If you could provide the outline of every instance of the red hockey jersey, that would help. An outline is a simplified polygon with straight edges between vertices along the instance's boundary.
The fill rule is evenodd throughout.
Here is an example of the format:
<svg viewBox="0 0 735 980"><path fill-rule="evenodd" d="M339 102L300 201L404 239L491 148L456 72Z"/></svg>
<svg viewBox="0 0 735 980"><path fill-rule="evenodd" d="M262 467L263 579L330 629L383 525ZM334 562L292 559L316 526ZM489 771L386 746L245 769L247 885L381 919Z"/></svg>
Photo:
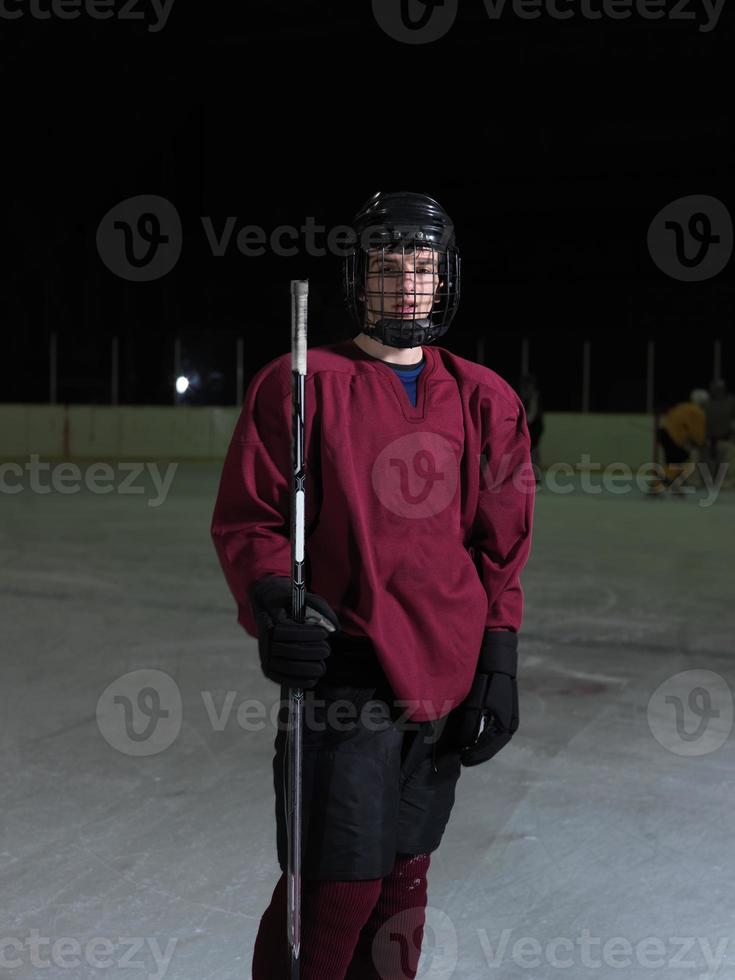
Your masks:
<svg viewBox="0 0 735 980"><path fill-rule="evenodd" d="M433 345L422 346L426 364L418 379L415 407L393 368L349 340L309 349L305 393L306 486L305 535L307 589L324 597L336 613L345 633L369 637L395 695L412 721L442 718L468 695L485 628L519 631L524 610L519 576L530 550L535 481L530 461L530 443L522 403L512 388L492 370ZM251 636L258 633L247 590L255 580L271 573L290 577L291 413L291 353L270 361L252 377L224 464L212 524L214 545L238 608L238 621Z"/></svg>

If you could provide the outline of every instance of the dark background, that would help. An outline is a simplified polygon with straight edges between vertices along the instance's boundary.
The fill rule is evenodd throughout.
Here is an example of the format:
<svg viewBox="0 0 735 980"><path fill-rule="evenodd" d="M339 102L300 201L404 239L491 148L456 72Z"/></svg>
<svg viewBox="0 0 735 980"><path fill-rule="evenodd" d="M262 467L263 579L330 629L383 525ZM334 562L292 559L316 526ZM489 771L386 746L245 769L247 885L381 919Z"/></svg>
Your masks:
<svg viewBox="0 0 735 980"><path fill-rule="evenodd" d="M333 257L245 257L232 245L226 257L213 257L199 219L206 214L219 229L230 214L244 224L300 226L308 216L327 228L346 223L374 190L420 189L437 197L454 219L463 260L463 296L459 314L439 344L474 360L483 336L485 363L516 384L523 336L549 410L576 410L581 404L582 342L592 343L591 410L644 410L646 343L656 341L656 404L666 405L711 380L714 339L722 340L723 375L735 382L732 263L711 281L687 284L667 277L651 260L645 239L652 217L674 198L708 193L732 208L733 136L731 116L732 12L725 10L715 30L702 34L700 3L688 3L700 21L520 20L510 12L491 22L481 1L462 0L458 21L441 41L412 46L388 38L365 2L176 3L163 30L151 34L146 21L0 19L5 203L0 311L3 328L1 401L45 402L49 397L49 334L57 334L60 402L109 403L111 338L120 337L120 402L164 405L172 400L174 337L180 337L184 362L212 380L198 396L203 402L235 402L235 343L244 337L246 381L261 365L290 348L290 278L310 278L310 344L328 343L356 333L342 305L339 261ZM119 279L101 263L95 239L98 223L116 202L138 194L160 194L173 202L184 224L183 254L175 268L160 280L140 284Z"/></svg>

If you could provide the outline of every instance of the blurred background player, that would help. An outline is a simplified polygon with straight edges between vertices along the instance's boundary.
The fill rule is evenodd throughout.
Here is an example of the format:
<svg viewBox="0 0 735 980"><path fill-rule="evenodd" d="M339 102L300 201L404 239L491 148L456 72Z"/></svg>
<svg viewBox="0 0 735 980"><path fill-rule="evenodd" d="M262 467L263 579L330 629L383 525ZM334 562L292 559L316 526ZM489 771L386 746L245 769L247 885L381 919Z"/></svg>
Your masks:
<svg viewBox="0 0 735 980"><path fill-rule="evenodd" d="M353 220L358 242L343 264L345 299L360 333L348 340L308 350L306 385L306 473L307 622L298 625L291 618L289 522L291 354L272 360L253 377L225 461L211 529L215 546L246 632L257 637L262 673L281 686L281 704L287 704L289 686L304 688L301 980L411 980L416 974L423 935L430 853L438 848L450 815L461 767L488 761L509 742L518 726L517 643L524 601L519 577L530 550L534 487L524 409L516 392L494 372L432 343L447 331L458 306L460 263L451 220L438 203L423 193L378 193L368 200ZM253 980L286 977L286 877L284 872L260 921L252 965ZM286 733L282 726L275 737L273 766L278 861L282 872L288 867L285 811ZM354 710L337 725L329 713L336 704Z"/></svg>
<svg viewBox="0 0 735 980"><path fill-rule="evenodd" d="M664 473L663 480L655 479L651 486L651 492L658 493L670 488L673 492L680 492L682 486L690 480L700 459L700 455L706 444L706 422L705 407L710 398L706 389L695 389L690 392L689 400L676 404L661 417L657 435L657 442L663 451L664 459Z"/></svg>

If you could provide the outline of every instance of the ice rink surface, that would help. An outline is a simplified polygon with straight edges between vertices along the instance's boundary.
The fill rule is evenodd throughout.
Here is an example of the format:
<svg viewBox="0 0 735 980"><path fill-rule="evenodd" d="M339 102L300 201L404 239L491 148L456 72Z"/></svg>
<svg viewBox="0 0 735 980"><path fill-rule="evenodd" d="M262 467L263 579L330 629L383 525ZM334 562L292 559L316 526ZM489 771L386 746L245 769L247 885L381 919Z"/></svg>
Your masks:
<svg viewBox="0 0 735 980"><path fill-rule="evenodd" d="M247 979L258 923L278 875L271 768L273 727L241 707L250 698L274 705L280 692L260 672L256 642L237 626L231 600L208 534L219 466L181 465L162 503L150 479L140 477L138 494L31 492L3 495L0 582L2 593L2 836L0 840L0 977L4 980L86 980L90 978L226 980ZM699 496L649 500L636 490L624 495L585 493L577 486L571 494L538 494L533 554L524 576L526 611L521 644L519 733L493 761L462 771L453 815L430 869L426 938L418 976L424 980L643 978L730 980L735 977L735 772L733 757L735 494L725 490L710 507Z"/></svg>

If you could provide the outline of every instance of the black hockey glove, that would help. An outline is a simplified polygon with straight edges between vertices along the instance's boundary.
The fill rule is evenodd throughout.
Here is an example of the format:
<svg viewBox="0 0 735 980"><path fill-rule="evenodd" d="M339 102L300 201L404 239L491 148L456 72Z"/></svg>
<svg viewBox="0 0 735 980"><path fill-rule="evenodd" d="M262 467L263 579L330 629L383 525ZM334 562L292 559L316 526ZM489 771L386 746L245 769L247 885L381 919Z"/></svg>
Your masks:
<svg viewBox="0 0 735 980"><path fill-rule="evenodd" d="M313 688L326 671L325 660L331 652L327 634L341 628L337 616L326 601L314 593L306 592L306 622L302 625L291 618L291 578L283 576L269 575L253 583L249 593L258 628L258 644L262 671L268 679L288 687Z"/></svg>
<svg viewBox="0 0 735 980"><path fill-rule="evenodd" d="M461 763L466 766L476 765L492 758L510 741L519 724L518 694L516 678L517 668L517 634L509 631L494 631L486 630L472 687L465 700L450 713L448 737L455 750L460 752Z"/></svg>

